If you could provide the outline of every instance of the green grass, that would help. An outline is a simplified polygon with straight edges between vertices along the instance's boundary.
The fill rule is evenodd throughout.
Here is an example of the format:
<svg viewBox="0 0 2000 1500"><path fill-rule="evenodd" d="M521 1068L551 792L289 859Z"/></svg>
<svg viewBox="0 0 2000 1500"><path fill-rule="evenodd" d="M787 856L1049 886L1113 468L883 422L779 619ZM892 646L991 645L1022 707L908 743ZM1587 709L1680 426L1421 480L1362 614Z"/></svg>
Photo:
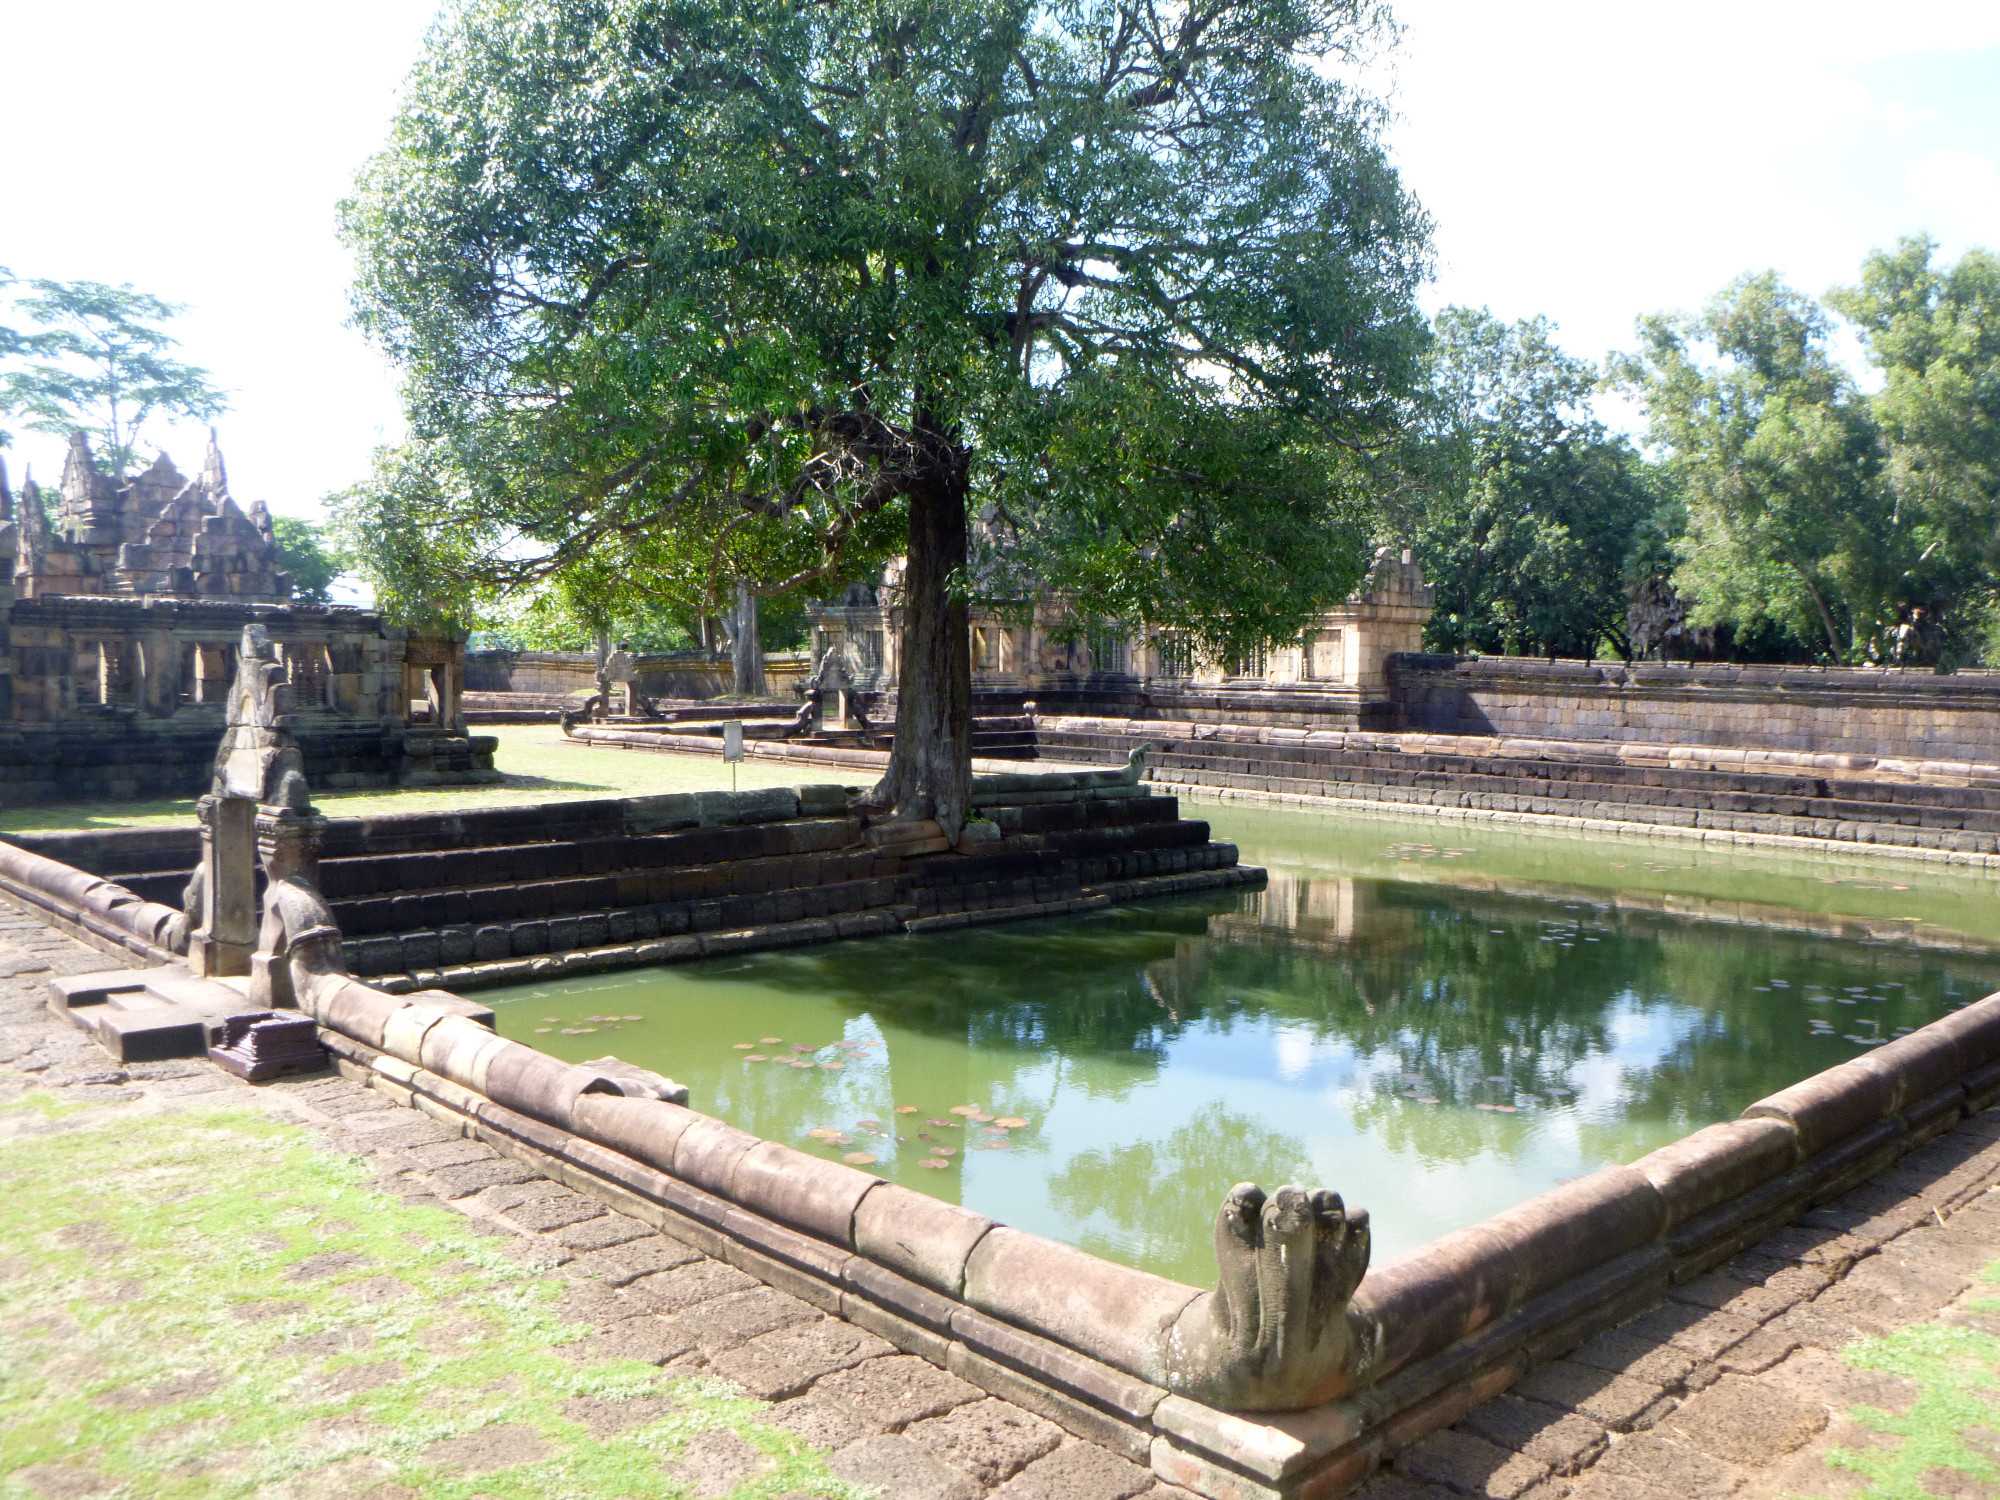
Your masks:
<svg viewBox="0 0 2000 1500"><path fill-rule="evenodd" d="M605 797L730 788L732 769L717 758L587 747L564 737L555 725L504 725L481 731L499 738L495 763L506 779L500 784L472 787L345 792L315 789L314 803L330 816L369 816L387 813L440 811ZM0 812L0 833L42 832L128 826L168 826L195 822L195 801L191 799L106 802L14 809ZM736 767L736 785L744 789L831 781L858 782L863 774L847 768L750 760Z"/></svg>
<svg viewBox="0 0 2000 1500"><path fill-rule="evenodd" d="M762 1408L714 1380L672 1379L636 1360L583 1365L557 1352L587 1329L563 1322L556 1303L568 1282L518 1267L450 1210L413 1205L367 1186L360 1162L316 1146L308 1132L251 1110L209 1110L127 1121L108 1110L88 1123L30 1124L20 1103L0 1107L25 1128L0 1150L0 1497L28 1497L52 1469L99 1476L123 1496L216 1497L286 1494L338 1467L346 1494L392 1483L437 1500L551 1500L679 1494L665 1462L696 1433L726 1427L774 1459L775 1467L740 1489L746 1499L794 1491L853 1496L800 1441L755 1421ZM425 1456L432 1444L508 1423L530 1427L546 1447L543 1457L495 1472L464 1474ZM666 1398L671 1408L601 1441L560 1411L573 1396ZM323 1280L288 1280L298 1263L332 1251L363 1258ZM295 1341L345 1330L366 1334L370 1346L353 1352L300 1351ZM398 1361L386 1384L337 1395L342 1370ZM389 1301L357 1297L388 1275L406 1290ZM447 1326L469 1342L440 1341Z"/></svg>

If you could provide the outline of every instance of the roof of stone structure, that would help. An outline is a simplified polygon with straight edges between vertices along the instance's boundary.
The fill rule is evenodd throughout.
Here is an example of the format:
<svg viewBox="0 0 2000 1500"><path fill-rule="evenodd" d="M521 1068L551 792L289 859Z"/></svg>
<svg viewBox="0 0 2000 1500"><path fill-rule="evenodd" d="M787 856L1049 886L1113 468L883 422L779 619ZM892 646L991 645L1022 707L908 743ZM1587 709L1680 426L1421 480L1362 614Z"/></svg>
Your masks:
<svg viewBox="0 0 2000 1500"><path fill-rule="evenodd" d="M100 471L84 434L72 433L54 517L46 517L31 483L24 486L23 526L16 573L18 591L28 597L50 594L123 594L281 603L291 595L292 583L282 564L267 510L260 501L246 514L229 493L225 467L212 429L200 476L186 479L163 452L141 473L125 479Z"/></svg>

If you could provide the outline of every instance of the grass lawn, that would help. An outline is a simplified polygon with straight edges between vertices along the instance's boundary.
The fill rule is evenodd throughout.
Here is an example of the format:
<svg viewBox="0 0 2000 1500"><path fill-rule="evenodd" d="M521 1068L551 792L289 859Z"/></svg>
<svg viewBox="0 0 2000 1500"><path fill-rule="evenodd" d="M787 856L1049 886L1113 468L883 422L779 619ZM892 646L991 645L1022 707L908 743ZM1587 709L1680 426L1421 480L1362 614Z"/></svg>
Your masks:
<svg viewBox="0 0 2000 1500"><path fill-rule="evenodd" d="M500 739L495 761L505 780L486 786L396 790L335 791L314 789L314 803L330 817L437 811L588 798L730 788L732 769L717 758L588 747L565 738L557 725L501 725L482 730ZM195 822L194 798L61 805L0 811L0 833L37 832L120 826L162 826ZM776 763L753 759L736 766L736 785L745 788L830 782L857 783L864 773L821 765Z"/></svg>
<svg viewBox="0 0 2000 1500"><path fill-rule="evenodd" d="M123 1495L321 1500L364 1493L385 1500L589 1500L686 1494L688 1445L734 1445L757 1471L735 1490L741 1500L800 1494L858 1500L798 1438L757 1421L767 1409L712 1377L673 1378L638 1360L586 1355L565 1281L516 1264L457 1214L372 1188L360 1163L256 1108L200 1109L132 1120L104 1107L72 1112L30 1096L0 1111L0 1498Z"/></svg>

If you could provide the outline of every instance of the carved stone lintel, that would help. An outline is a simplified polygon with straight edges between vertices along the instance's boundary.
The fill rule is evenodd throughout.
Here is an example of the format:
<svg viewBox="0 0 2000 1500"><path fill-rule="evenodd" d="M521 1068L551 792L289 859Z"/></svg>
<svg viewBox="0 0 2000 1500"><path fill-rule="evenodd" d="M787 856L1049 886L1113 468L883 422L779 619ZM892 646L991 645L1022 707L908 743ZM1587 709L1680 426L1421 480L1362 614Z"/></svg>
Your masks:
<svg viewBox="0 0 2000 1500"><path fill-rule="evenodd" d="M1180 1395L1229 1411L1298 1410L1330 1400L1365 1383L1380 1353L1380 1332L1373 1317L1351 1300L1369 1264L1370 1234L1367 1212L1345 1209L1338 1194L1286 1185L1267 1197L1254 1183L1233 1187L1218 1212L1214 1233L1219 1275L1217 1289L1193 1299L1161 1337L1166 1384Z"/></svg>

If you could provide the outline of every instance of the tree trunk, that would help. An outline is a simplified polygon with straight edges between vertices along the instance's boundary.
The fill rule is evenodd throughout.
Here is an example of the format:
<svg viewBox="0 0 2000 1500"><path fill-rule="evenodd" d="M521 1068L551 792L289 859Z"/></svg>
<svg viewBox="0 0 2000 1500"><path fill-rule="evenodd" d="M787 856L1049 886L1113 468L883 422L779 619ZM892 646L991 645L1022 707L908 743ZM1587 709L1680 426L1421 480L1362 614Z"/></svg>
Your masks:
<svg viewBox="0 0 2000 1500"><path fill-rule="evenodd" d="M893 746L888 769L875 791L875 799L894 808L897 818L935 817L948 837L956 840L968 812L971 748L969 611L966 599L952 587L968 560L968 527L962 464L952 478L910 494L910 540L904 583L900 669Z"/></svg>
<svg viewBox="0 0 2000 1500"><path fill-rule="evenodd" d="M747 582L738 581L731 639L734 693L740 696L764 696L767 690L760 630L758 598Z"/></svg>

